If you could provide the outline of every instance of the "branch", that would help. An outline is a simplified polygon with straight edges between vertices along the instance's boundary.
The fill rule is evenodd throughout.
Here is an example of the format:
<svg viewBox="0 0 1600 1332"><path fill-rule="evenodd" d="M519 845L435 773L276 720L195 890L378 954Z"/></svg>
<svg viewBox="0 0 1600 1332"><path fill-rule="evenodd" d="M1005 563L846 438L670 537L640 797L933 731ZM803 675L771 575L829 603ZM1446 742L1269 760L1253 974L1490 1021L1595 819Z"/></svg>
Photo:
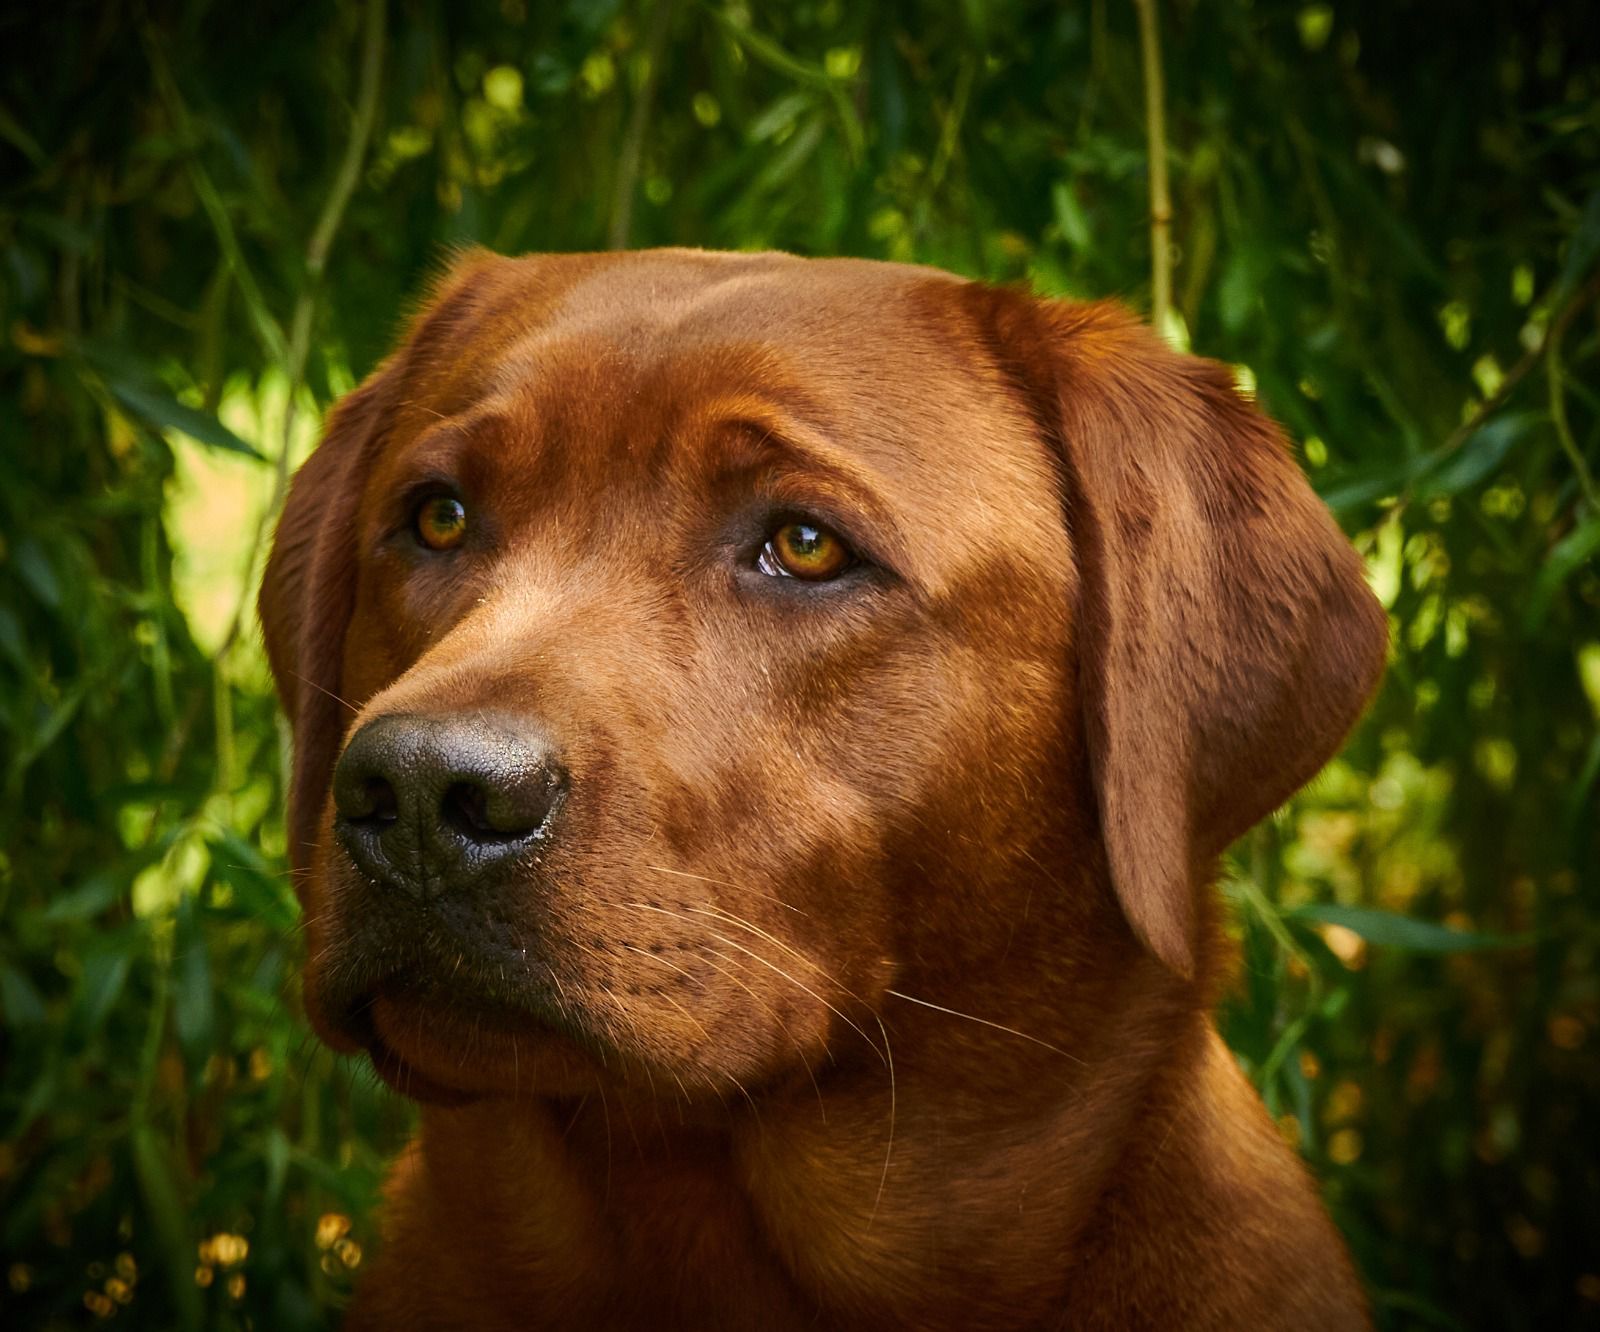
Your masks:
<svg viewBox="0 0 1600 1332"><path fill-rule="evenodd" d="M1481 427L1503 407L1515 389L1543 359L1548 358L1552 420L1561 446L1573 463L1579 486L1591 506L1600 511L1593 479L1571 433L1566 419L1559 348L1562 337L1584 307L1600 296L1600 272L1596 272L1556 313L1540 342L1525 353L1478 408L1444 440L1432 456L1435 463L1453 453L1474 436ZM1383 521L1397 521L1412 500L1418 479L1414 476L1405 486Z"/></svg>
<svg viewBox="0 0 1600 1332"><path fill-rule="evenodd" d="M1579 487L1591 510L1600 514L1600 501L1593 477L1572 433L1566 410L1565 390L1563 381L1564 373L1560 352L1560 341L1567 328L1567 321L1557 325L1553 323L1544 341L1549 400L1552 423L1561 446L1571 462Z"/></svg>
<svg viewBox="0 0 1600 1332"><path fill-rule="evenodd" d="M1551 320L1544 337L1537 345L1528 350L1504 376L1500 383L1472 415L1449 435L1440 447L1439 452L1444 455L1461 446L1493 415L1502 407L1516 387L1536 366L1547 353L1558 355L1560 342L1565 332L1584 306L1600 296L1600 272L1573 295Z"/></svg>
<svg viewBox="0 0 1600 1332"><path fill-rule="evenodd" d="M1165 333L1171 302L1171 249L1170 244L1171 204L1169 195L1164 116L1164 94L1156 0L1133 0L1138 15L1146 108L1150 206L1152 293L1150 321L1159 332Z"/></svg>

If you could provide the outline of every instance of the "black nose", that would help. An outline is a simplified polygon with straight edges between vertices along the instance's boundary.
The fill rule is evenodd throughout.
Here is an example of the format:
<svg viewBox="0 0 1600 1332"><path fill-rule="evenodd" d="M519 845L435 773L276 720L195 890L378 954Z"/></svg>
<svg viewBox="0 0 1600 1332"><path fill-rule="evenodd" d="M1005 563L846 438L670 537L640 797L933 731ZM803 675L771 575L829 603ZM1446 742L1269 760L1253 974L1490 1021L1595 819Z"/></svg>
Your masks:
<svg viewBox="0 0 1600 1332"><path fill-rule="evenodd" d="M548 825L567 788L567 776L546 742L479 717L387 715L364 726L350 740L336 767L333 784L336 836L359 868L373 878L422 899L466 888L529 851L547 832Z"/></svg>

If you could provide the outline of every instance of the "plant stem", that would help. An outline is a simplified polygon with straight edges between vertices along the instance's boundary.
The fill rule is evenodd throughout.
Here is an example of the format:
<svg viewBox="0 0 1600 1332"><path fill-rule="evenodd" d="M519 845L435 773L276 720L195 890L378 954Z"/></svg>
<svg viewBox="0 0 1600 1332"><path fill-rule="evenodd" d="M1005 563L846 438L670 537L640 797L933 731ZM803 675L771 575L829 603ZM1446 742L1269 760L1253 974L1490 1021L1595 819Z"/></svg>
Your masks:
<svg viewBox="0 0 1600 1332"><path fill-rule="evenodd" d="M224 659L241 633L255 586L257 561L268 532L284 500L292 467L292 445L299 393L302 386L322 274L335 237L359 176L375 118L384 56L386 0L369 0L366 16L359 92L350 134L341 164L307 247L305 261L308 280L297 299L290 323L290 334L284 355L287 390L272 496L259 515L230 626L216 657Z"/></svg>
<svg viewBox="0 0 1600 1332"><path fill-rule="evenodd" d="M306 279L292 313L289 338L283 354L287 387L271 496L258 515L246 556L240 587L229 627L214 657L217 788L224 795L231 793L234 781L235 751L227 665L253 604L260 556L286 495L291 472L296 419L323 272L345 210L359 178L376 115L385 46L386 0L368 0L364 30L359 92L344 155L305 252Z"/></svg>
<svg viewBox="0 0 1600 1332"><path fill-rule="evenodd" d="M1150 319L1157 332L1164 332L1168 322L1171 300L1171 258L1170 235L1171 214L1165 137L1164 94L1156 0L1133 0L1138 14L1146 110L1149 173L1152 293Z"/></svg>
<svg viewBox="0 0 1600 1332"><path fill-rule="evenodd" d="M645 77L636 95L619 157L608 234L608 247L613 250L626 249L629 242L633 204L638 182L644 139L653 108L666 46L666 39L676 5L674 0L658 0L645 49L646 67Z"/></svg>
<svg viewBox="0 0 1600 1332"><path fill-rule="evenodd" d="M1550 412L1552 423L1561 446L1571 462L1580 489L1591 510L1600 514L1600 499L1597 495L1594 478L1572 433L1566 410L1563 363L1561 359L1560 344L1568 322L1553 323L1544 341Z"/></svg>

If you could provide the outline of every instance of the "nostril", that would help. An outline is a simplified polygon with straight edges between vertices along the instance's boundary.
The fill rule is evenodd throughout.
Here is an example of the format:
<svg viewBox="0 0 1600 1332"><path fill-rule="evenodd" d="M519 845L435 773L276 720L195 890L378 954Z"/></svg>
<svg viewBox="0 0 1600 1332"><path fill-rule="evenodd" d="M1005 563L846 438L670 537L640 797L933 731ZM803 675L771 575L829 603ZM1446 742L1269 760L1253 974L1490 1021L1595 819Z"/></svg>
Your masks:
<svg viewBox="0 0 1600 1332"><path fill-rule="evenodd" d="M486 846L518 843L537 833L543 825L554 803L553 794L543 787L533 789L517 784L501 787L466 779L447 786L440 803L440 823L464 841Z"/></svg>
<svg viewBox="0 0 1600 1332"><path fill-rule="evenodd" d="M363 784L360 798L345 816L350 822L366 825L380 830L396 822L399 815L398 797L392 785L384 778L375 776L367 779Z"/></svg>
<svg viewBox="0 0 1600 1332"><path fill-rule="evenodd" d="M475 784L459 782L449 786L443 796L441 812L443 821L458 833L472 840L481 841L498 840L521 834L510 834L493 826L487 808L487 798L483 788Z"/></svg>
<svg viewBox="0 0 1600 1332"><path fill-rule="evenodd" d="M516 861L526 847L546 835L568 789L568 775L538 731L528 736L478 719L388 714L366 723L350 738L336 766L333 783L336 837L355 865L372 880L396 886L417 897L464 886Z"/></svg>

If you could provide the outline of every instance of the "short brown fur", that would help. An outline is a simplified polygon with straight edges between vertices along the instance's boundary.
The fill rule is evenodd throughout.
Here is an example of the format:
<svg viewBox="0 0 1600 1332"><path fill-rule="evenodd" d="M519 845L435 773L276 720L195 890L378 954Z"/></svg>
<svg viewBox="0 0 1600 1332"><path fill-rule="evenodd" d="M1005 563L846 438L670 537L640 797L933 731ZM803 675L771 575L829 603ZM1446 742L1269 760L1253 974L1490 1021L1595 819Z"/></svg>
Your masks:
<svg viewBox="0 0 1600 1332"><path fill-rule="evenodd" d="M297 740L290 827L308 925L307 1010L320 1034L423 1102L421 1132L390 1177L383 1248L349 1312L350 1328L1361 1328L1367 1321L1357 1280L1311 1183L1217 1036L1209 1016L1227 965L1211 884L1218 854L1331 756L1377 683L1387 631L1355 557L1267 423L1214 364L1175 355L1115 306L1042 302L927 270L854 261L664 252L458 261L392 358L340 406L291 493L260 598L268 651ZM348 736L380 715L491 712L554 737L572 782L554 839L470 938L402 925L332 840L331 771ZM871 563L837 585L780 588L752 568L764 522L811 513L842 529ZM446 560L405 545L405 495L442 474L466 497L473 536Z"/></svg>

